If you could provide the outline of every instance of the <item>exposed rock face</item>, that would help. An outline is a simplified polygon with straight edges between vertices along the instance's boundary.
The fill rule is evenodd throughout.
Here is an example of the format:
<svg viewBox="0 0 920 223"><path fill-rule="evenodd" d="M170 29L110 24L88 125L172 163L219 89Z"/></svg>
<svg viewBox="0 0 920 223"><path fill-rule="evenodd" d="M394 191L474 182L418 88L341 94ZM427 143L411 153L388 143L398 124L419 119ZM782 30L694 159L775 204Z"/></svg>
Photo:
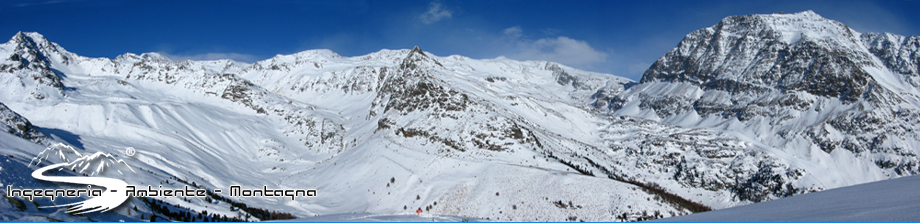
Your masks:
<svg viewBox="0 0 920 223"><path fill-rule="evenodd" d="M17 136L24 139L43 145L50 145L52 140L35 128L30 121L10 109L2 103L0 103L0 130Z"/></svg>
<svg viewBox="0 0 920 223"><path fill-rule="evenodd" d="M874 55L889 69L895 73L908 76L908 82L914 86L918 86L917 76L920 75L920 55L917 54L920 52L920 36L912 36L908 37L887 33L863 33L860 37L863 43L873 55Z"/></svg>
<svg viewBox="0 0 920 223"><path fill-rule="evenodd" d="M52 57L57 61L61 61L61 63L70 63L72 55L68 52L64 51L56 44L49 41L42 36L36 33L30 33L18 32L7 44L15 45L11 53L7 58L0 58L0 81L16 81L21 83L17 86L9 86L12 87L21 88L24 93L19 96L28 97L40 100L51 95L62 95L65 88L61 81L59 71L51 69Z"/></svg>
<svg viewBox="0 0 920 223"><path fill-rule="evenodd" d="M786 15L751 15L727 17L714 26L690 33L674 48L654 63L644 74L640 84L615 95L608 94L597 97L602 110L624 115L633 115L687 127L713 128L740 135L748 135L754 143L792 155L793 163L837 163L830 166L845 166L854 159L871 164L887 177L920 174L920 141L918 119L920 92L917 84L918 72L918 36L905 37L891 34L859 33L839 22L826 19L810 11ZM757 174L736 183L717 183L713 190L727 185L735 195L743 200L759 201L770 198L805 192L824 186L809 186L792 182L821 168L779 168L774 161L756 161ZM683 184L701 185L699 175L678 165L680 169L673 178ZM826 155L816 155L813 151L820 151Z"/></svg>
<svg viewBox="0 0 920 223"><path fill-rule="evenodd" d="M415 137L443 144L444 148L462 152L473 149L480 150L503 151L511 149L524 149L535 148L538 141L531 131L514 121L513 116L482 99L449 87L448 83L436 77L449 72L438 60L427 55L416 46L395 69L381 71L379 92L372 106L370 116L382 115L378 122L378 130L392 132L397 136L410 138Z"/></svg>

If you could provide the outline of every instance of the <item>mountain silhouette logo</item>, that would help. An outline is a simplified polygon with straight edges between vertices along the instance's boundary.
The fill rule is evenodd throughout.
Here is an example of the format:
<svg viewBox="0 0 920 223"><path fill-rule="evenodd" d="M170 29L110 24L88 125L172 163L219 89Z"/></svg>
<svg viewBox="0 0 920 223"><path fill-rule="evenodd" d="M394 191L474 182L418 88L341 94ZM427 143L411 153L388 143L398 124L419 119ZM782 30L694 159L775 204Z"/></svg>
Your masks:
<svg viewBox="0 0 920 223"><path fill-rule="evenodd" d="M129 197L124 191L129 186L124 180L100 176L104 173L111 175L113 170L120 175L126 174L121 170L129 170L133 173L137 173L127 163L109 153L97 152L90 155L84 155L72 147L64 144L59 143L47 148L31 161L29 165L39 165L43 163L51 163L53 159L59 162L38 169L32 172L32 177L39 180L61 183L79 184L99 187L104 187L105 191L81 189L92 198L86 200L67 204L43 207L41 208L69 207L68 212L79 214L94 212L104 212L116 208L126 201ZM84 176L50 176L43 174L51 170L63 170L68 169ZM66 190L55 190L53 194L57 194ZM47 189L43 195L47 196Z"/></svg>

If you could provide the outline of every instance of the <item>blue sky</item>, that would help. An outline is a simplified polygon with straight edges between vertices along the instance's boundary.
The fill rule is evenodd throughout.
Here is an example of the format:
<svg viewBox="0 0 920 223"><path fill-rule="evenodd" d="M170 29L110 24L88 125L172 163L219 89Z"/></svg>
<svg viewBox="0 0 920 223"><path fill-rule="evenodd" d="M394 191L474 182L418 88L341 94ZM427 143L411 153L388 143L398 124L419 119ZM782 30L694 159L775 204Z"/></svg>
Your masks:
<svg viewBox="0 0 920 223"><path fill-rule="evenodd" d="M238 1L106 1L74 0L3 0L0 4L0 36L12 36L19 31L36 31L71 51L84 56L113 58L124 53L161 52L175 59L214 59L227 58L248 62L266 59L278 54L290 54L309 49L330 49L344 56L362 55L384 49L403 49L418 45L424 50L442 56L457 54L475 58L492 58L503 56L515 59L533 59L557 61L580 69L614 74L638 80L645 69L692 31L713 25L725 16L811 10L827 18L838 20L861 32L890 32L902 35L920 35L920 1L897 0L889 1L731 1L550 1L528 0L478 1Z"/></svg>

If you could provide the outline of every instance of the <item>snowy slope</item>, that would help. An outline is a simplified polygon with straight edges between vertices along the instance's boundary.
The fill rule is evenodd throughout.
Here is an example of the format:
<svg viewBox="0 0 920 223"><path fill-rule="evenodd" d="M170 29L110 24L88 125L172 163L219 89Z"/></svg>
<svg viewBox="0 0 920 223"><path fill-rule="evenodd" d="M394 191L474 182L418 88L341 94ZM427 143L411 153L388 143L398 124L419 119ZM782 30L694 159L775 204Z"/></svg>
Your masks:
<svg viewBox="0 0 920 223"><path fill-rule="evenodd" d="M664 221L712 222L767 221L791 221L804 222L811 221L834 222L857 222L861 221L882 222L910 222L920 220L920 203L917 202L920 197L920 192L915 187L920 184L920 176L909 176L900 178L851 186L808 194L772 201L703 213L664 219Z"/></svg>

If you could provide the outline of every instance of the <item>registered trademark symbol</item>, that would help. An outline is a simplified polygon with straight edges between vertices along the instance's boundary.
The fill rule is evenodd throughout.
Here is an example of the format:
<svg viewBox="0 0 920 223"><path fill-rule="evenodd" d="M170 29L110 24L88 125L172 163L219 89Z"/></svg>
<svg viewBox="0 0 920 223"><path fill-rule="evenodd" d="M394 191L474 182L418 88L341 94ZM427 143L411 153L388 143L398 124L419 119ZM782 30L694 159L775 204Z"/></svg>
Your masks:
<svg viewBox="0 0 920 223"><path fill-rule="evenodd" d="M136 153L135 149L132 147L128 147L125 152L127 156L134 156Z"/></svg>

